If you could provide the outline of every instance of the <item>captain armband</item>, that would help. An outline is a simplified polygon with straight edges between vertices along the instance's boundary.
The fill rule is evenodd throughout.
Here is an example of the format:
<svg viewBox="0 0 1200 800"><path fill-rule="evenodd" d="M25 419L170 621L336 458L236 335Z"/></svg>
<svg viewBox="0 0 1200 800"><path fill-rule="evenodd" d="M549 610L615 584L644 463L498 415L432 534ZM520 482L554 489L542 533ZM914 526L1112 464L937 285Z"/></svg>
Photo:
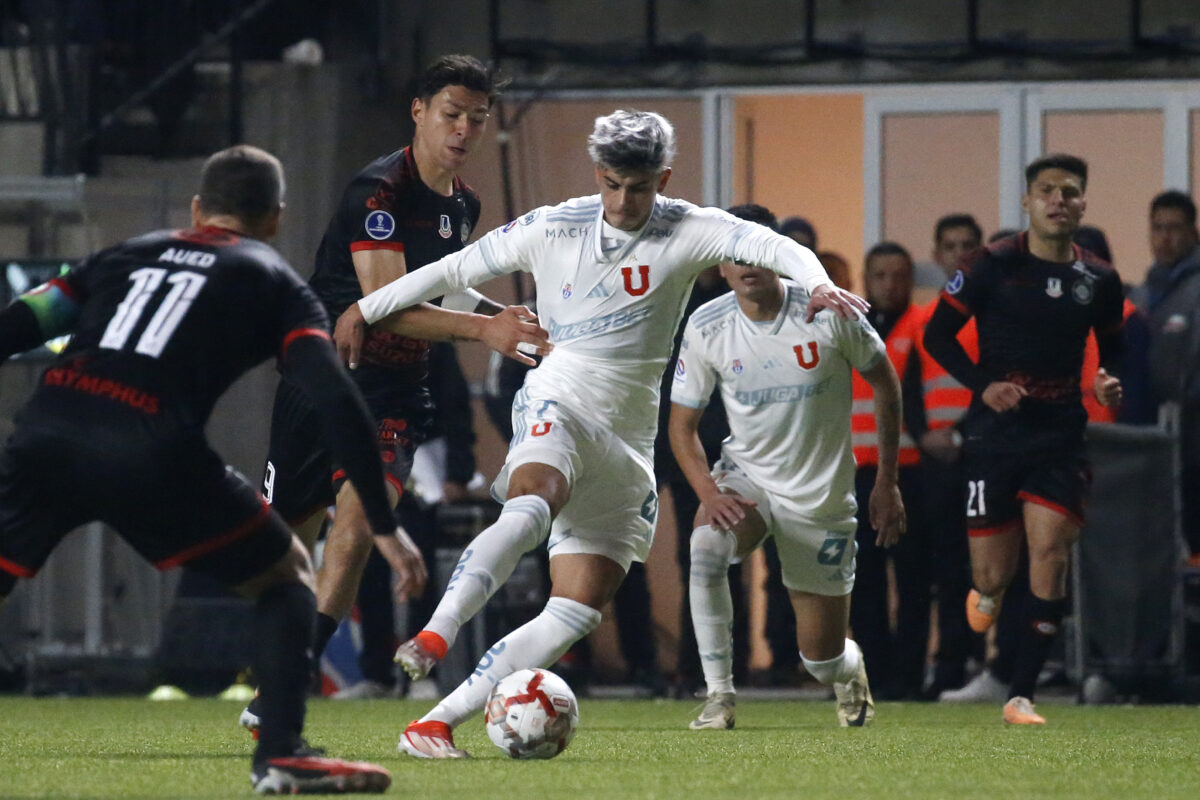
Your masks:
<svg viewBox="0 0 1200 800"><path fill-rule="evenodd" d="M72 295L68 285L62 278L55 278L19 296L18 301L26 304L34 314L43 337L49 339L71 332L80 311L80 305Z"/></svg>

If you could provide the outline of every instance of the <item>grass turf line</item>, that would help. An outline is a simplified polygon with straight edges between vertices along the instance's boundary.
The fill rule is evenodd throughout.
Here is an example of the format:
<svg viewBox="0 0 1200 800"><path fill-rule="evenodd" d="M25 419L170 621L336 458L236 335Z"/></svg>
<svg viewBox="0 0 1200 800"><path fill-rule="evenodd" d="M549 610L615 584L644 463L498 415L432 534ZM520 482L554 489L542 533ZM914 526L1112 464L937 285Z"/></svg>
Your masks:
<svg viewBox="0 0 1200 800"><path fill-rule="evenodd" d="M455 740L474 755L466 762L427 762L397 755L394 745L405 723L428 709L430 703L405 701L315 701L310 704L308 738L340 757L375 761L393 771L392 795L432 798L661 798L665 800L740 800L781 797L826 798L1087 798L1190 798L1200 797L1200 709L1193 707L1085 707L1049 704L1040 709L1050 721L1046 728L1005 728L998 705L880 704L875 725L865 729L838 729L832 701L741 702L735 731L690 732L685 726L699 707L692 701L583 700L577 738L563 755L549 762L515 762L490 745L480 718L461 726ZM205 698L159 704L132 698L45 699L0 696L0 798L182 798L204 800L251 795L248 777L252 741L236 724L239 705Z"/></svg>

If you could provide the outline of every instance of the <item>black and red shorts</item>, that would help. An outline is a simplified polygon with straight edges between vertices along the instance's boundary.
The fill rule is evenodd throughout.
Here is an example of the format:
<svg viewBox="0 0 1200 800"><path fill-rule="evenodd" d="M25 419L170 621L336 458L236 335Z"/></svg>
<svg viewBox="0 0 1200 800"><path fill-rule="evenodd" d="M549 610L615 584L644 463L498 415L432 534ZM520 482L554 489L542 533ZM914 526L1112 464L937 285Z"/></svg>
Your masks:
<svg viewBox="0 0 1200 800"><path fill-rule="evenodd" d="M275 397L268 456L263 483L263 493L284 518L294 524L333 504L346 475L327 446L318 414L298 387L286 380L281 380ZM394 374L384 376L385 370L372 371L365 365L354 376L376 424L384 476L400 495L411 473L416 446L426 439L433 420L433 408L426 392L399 385Z"/></svg>
<svg viewBox="0 0 1200 800"><path fill-rule="evenodd" d="M1058 512L1082 527L1084 519L1087 494L1093 477L1081 443L1054 451L994 454L964 453L963 467L967 483L966 514L968 532L971 537L987 536L1010 528L1021 521L1023 503L1032 503L1044 506Z"/></svg>
<svg viewBox="0 0 1200 800"><path fill-rule="evenodd" d="M224 464L199 436L168 442L155 442L99 430L89 435L44 429L19 428L0 457L0 571L14 577L33 577L65 535L84 524L99 520L112 528L141 555L162 570L185 564L209 573L232 587L260 574L284 556L292 542L291 530L246 480Z"/></svg>

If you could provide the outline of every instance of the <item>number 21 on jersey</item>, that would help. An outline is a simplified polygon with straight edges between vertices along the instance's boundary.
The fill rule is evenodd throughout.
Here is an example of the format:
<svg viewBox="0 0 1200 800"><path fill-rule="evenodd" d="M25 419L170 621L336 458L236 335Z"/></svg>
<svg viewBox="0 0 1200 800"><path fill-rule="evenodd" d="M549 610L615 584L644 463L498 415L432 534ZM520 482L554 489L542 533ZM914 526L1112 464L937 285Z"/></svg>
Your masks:
<svg viewBox="0 0 1200 800"><path fill-rule="evenodd" d="M158 267L148 267L133 271L129 277L133 284L113 315L99 343L101 348L118 350L124 347L131 333L144 313L152 297L164 281L172 286L158 304L149 322L136 343L135 352L155 358L160 356L171 336L182 321L190 306L205 284L207 277L193 272L180 271L169 274L169 270Z"/></svg>
<svg viewBox="0 0 1200 800"><path fill-rule="evenodd" d="M985 480L981 479L977 480L968 480L967 517L982 517L986 516L985 491Z"/></svg>

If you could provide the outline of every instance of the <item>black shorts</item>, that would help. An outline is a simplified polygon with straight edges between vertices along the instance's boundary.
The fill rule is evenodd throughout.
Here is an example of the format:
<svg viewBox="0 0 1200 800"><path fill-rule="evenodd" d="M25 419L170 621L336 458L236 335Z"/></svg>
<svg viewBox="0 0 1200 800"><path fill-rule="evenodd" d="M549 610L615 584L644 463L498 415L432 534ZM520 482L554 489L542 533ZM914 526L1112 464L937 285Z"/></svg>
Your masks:
<svg viewBox="0 0 1200 800"><path fill-rule="evenodd" d="M268 457L263 480L263 491L268 500L286 520L294 524L333 504L346 475L326 445L320 420L316 411L298 387L286 380L281 380L274 401ZM354 376L377 426L380 451L386 480L395 487L398 496L403 493L403 485L410 477L416 446L427 438L433 419L432 404L424 390L414 395L410 388L396 386L395 378L384 380L383 370L373 371L365 366Z"/></svg>
<svg viewBox="0 0 1200 800"><path fill-rule="evenodd" d="M965 453L963 467L967 483L966 517L969 535L973 537L988 536L1008 529L1022 518L1022 503L1035 503L1057 511L1081 526L1084 520L1086 497L1093 477L1082 444L1058 450L1016 454L995 454Z"/></svg>
<svg viewBox="0 0 1200 800"><path fill-rule="evenodd" d="M168 443L125 440L107 431L91 436L25 428L17 430L0 456L0 571L19 577L33 577L67 532L96 520L110 526L141 555L162 570L185 564L209 573L231 587L260 574L283 557L291 545L292 531L245 479L225 465L200 437Z"/></svg>

